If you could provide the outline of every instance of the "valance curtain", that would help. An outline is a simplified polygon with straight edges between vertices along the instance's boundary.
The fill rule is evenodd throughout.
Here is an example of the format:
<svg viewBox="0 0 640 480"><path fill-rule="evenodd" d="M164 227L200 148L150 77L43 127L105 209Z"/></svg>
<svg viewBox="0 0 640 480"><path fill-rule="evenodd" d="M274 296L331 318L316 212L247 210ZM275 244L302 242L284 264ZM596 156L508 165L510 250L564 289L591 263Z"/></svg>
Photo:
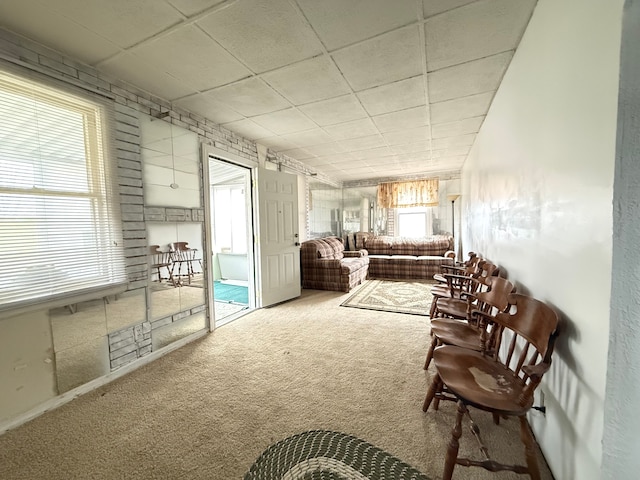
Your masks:
<svg viewBox="0 0 640 480"><path fill-rule="evenodd" d="M424 206L434 206L438 205L438 195L439 179L431 179L400 182L392 182L382 183L378 185L378 206L382 208L400 208Z"/></svg>

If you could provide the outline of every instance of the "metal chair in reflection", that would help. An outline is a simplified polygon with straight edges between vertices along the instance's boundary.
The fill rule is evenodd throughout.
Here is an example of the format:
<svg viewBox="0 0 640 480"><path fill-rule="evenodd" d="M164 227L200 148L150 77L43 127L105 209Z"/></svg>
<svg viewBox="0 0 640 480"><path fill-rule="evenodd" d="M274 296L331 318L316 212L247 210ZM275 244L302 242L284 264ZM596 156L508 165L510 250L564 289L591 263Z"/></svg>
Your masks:
<svg viewBox="0 0 640 480"><path fill-rule="evenodd" d="M188 246L188 242L174 242L169 245L170 249L173 274L174 278L177 278L179 283L182 284L181 278L187 278L187 284L191 284L192 279L196 273L193 264L197 262L200 267L200 273L202 270L202 265L201 260L198 256L198 250L195 248L191 248Z"/></svg>
<svg viewBox="0 0 640 480"><path fill-rule="evenodd" d="M150 245L151 265L152 273L157 273L157 277L159 284L164 279L168 280L176 287L176 283L173 272L173 267L172 256L170 251L165 252L161 250L159 245ZM168 277L162 277L163 269L166 270Z"/></svg>

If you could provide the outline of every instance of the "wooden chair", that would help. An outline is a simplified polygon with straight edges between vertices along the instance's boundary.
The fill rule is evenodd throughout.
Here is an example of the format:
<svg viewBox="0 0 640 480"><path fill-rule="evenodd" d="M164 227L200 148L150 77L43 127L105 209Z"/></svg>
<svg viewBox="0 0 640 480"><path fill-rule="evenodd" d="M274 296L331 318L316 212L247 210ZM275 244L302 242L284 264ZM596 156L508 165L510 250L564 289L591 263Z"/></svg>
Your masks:
<svg viewBox="0 0 640 480"><path fill-rule="evenodd" d="M187 283L190 284L192 277L196 274L192 263L199 262L201 272L202 270L202 266L201 259L197 257L198 250L188 246L188 242L174 242L169 245L171 254L173 269L173 273L174 277L179 279L183 277L187 277Z"/></svg>
<svg viewBox="0 0 640 480"><path fill-rule="evenodd" d="M472 275L456 275L444 274L447 281L448 294L443 295L436 289L432 288L432 295L434 295L430 312L430 317L447 317L463 319L467 319L467 300L466 295L488 290L487 279L498 275L500 271L498 266L486 260L483 260L478 263L476 272Z"/></svg>
<svg viewBox="0 0 640 480"><path fill-rule="evenodd" d="M427 411L433 401L436 411L440 399L457 401L457 413L446 455L443 479L450 480L456 464L466 466L478 466L493 472L508 470L521 474L528 474L535 480L540 478L532 434L525 416L532 406L534 393L544 374L549 370L559 322L557 314L543 302L521 294L511 294L508 301L512 306L512 312L496 314L494 321L500 333L492 355L455 346L445 345L435 350L433 356L436 372L427 393L422 411ZM478 427L471 418L469 411L470 406L492 413L496 422L500 416L517 416L520 423L520 436L525 448L526 466L501 464L490 459L487 448L483 445ZM478 441L485 460L458 458L459 442L462 432L462 420L466 414L470 419L472 432Z"/></svg>
<svg viewBox="0 0 640 480"><path fill-rule="evenodd" d="M173 266L171 256L171 252L162 252L159 245L152 245L149 247L151 258L151 270L157 272L158 282L162 282L163 278L168 280L175 286L177 285L173 275ZM162 277L162 269L166 269L168 277Z"/></svg>
<svg viewBox="0 0 640 480"><path fill-rule="evenodd" d="M475 266L483 258L474 252L468 252L469 257L466 261L462 262L456 262L455 265L441 265L441 273L436 274L432 277L435 281L446 284L447 283L445 278L443 275L444 273L455 274L463 274L472 273L475 268Z"/></svg>
<svg viewBox="0 0 640 480"><path fill-rule="evenodd" d="M429 366L435 349L442 345L454 345L473 350L491 353L496 339L497 329L494 328L493 317L496 313L508 311L509 306L508 299L510 294L515 292L515 286L509 281L500 277L490 277L485 280L488 287L488 291L466 294L467 308L467 320L463 321L447 318L435 318L431 320L431 332L432 340L426 358L424 367L425 371Z"/></svg>
<svg viewBox="0 0 640 480"><path fill-rule="evenodd" d="M473 277L478 277L482 272L481 268L485 261L476 256L470 259L470 262L465 268L454 267L453 271L450 266L442 265L442 273L434 275L434 279L439 283L432 286L431 291L433 297L431 302L430 315L433 318L436 312L436 303L439 298L451 298L453 296L458 299L460 292L466 289L466 285L462 283L462 279Z"/></svg>

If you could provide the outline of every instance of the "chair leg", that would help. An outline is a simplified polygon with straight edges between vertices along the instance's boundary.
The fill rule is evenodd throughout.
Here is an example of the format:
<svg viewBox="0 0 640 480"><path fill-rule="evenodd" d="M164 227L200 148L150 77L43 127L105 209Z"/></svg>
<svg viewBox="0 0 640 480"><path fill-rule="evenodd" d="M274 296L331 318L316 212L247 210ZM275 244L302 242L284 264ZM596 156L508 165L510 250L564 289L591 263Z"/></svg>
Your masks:
<svg viewBox="0 0 640 480"><path fill-rule="evenodd" d="M428 351L427 354L424 367L424 370L427 370L431 362L435 348L440 344L439 339L434 335Z"/></svg>
<svg viewBox="0 0 640 480"><path fill-rule="evenodd" d="M448 446L445 461L443 476L443 480L451 480L458 455L459 447L459 442L462 432L462 419L467 410L462 400L458 400L458 405L455 424L452 430L452 436Z"/></svg>
<svg viewBox="0 0 640 480"><path fill-rule="evenodd" d="M523 415L519 417L520 423L520 433L521 439L525 447L525 455L528 472L532 480L540 480L540 473L534 446L534 440L528 423L525 416Z"/></svg>
<svg viewBox="0 0 640 480"><path fill-rule="evenodd" d="M438 373L436 373L429 387L423 406L423 412L427 412L429 407L435 396L437 392L441 391L442 385L442 381Z"/></svg>
<svg viewBox="0 0 640 480"><path fill-rule="evenodd" d="M429 313L430 318L434 318L435 312L436 312L437 302L438 297L434 296L431 303L430 310L430 315Z"/></svg>
<svg viewBox="0 0 640 480"><path fill-rule="evenodd" d="M492 414L493 418L493 421L495 425L499 425L500 423L500 417L498 413L493 412Z"/></svg>

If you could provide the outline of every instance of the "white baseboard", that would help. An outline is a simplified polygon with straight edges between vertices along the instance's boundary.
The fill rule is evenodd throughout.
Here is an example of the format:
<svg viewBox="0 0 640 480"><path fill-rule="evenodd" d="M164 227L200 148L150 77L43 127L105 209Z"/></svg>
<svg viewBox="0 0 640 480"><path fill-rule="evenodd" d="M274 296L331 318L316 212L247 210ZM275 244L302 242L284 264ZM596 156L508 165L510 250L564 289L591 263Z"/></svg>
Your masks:
<svg viewBox="0 0 640 480"><path fill-rule="evenodd" d="M147 355L138 360L124 366L112 372L66 392L58 396L46 401L30 410L0 424L0 435L25 423L49 411L57 408L80 396L96 389L141 367L199 338L200 338L212 332L207 329L195 333L174 342L173 343Z"/></svg>

